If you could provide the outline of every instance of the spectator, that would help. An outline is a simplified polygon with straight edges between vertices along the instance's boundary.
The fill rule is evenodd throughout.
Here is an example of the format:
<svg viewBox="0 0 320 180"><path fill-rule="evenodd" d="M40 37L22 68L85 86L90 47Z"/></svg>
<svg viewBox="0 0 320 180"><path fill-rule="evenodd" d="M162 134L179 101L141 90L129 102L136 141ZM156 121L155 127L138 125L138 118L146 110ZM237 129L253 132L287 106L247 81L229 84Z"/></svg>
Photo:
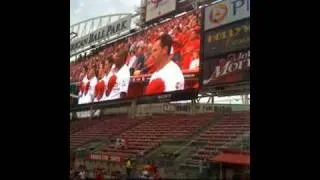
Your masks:
<svg viewBox="0 0 320 180"><path fill-rule="evenodd" d="M137 57L134 50L133 50L129 52L128 60L127 63L126 63L130 70L130 75L133 75L134 70L136 69L137 63Z"/></svg>
<svg viewBox="0 0 320 180"><path fill-rule="evenodd" d="M96 180L103 180L104 178L104 172L102 168L97 168L96 171Z"/></svg>
<svg viewBox="0 0 320 180"><path fill-rule="evenodd" d="M122 140L124 141L122 141L124 149L127 149L128 147L128 137L125 133L122 137Z"/></svg>
<svg viewBox="0 0 320 180"><path fill-rule="evenodd" d="M173 48L174 52L173 61L177 63L178 64L180 63L181 59L181 50L183 46L183 44L185 40L185 36L184 36L180 27L176 27L174 30L173 37Z"/></svg>
<svg viewBox="0 0 320 180"><path fill-rule="evenodd" d="M182 50L182 54L183 58L181 64L181 68L184 69L189 69L192 58L192 51L195 49L200 49L200 39L196 30L191 30L191 31L187 33L190 34L189 38L186 43L183 47Z"/></svg>
<svg viewBox="0 0 320 180"><path fill-rule="evenodd" d="M128 178L130 178L131 177L132 163L130 158L129 157L126 163L126 173Z"/></svg>
<svg viewBox="0 0 320 180"><path fill-rule="evenodd" d="M136 56L137 60L136 61L136 69L140 70L144 68L144 63L145 59L143 51L143 47L138 47L137 49Z"/></svg>
<svg viewBox="0 0 320 180"><path fill-rule="evenodd" d="M121 141L119 137L117 138L116 139L116 148L122 147L121 146Z"/></svg>
<svg viewBox="0 0 320 180"><path fill-rule="evenodd" d="M189 67L190 70L199 70L199 62L200 64L199 59L199 49L195 49L194 51L193 49L193 57Z"/></svg>
<svg viewBox="0 0 320 180"><path fill-rule="evenodd" d="M73 180L75 178L76 174L76 172L74 168L71 168L70 171L70 178L69 176L70 180Z"/></svg>
<svg viewBox="0 0 320 180"><path fill-rule="evenodd" d="M87 179L87 174L85 170L85 168L81 168L79 174L80 179L83 180Z"/></svg>

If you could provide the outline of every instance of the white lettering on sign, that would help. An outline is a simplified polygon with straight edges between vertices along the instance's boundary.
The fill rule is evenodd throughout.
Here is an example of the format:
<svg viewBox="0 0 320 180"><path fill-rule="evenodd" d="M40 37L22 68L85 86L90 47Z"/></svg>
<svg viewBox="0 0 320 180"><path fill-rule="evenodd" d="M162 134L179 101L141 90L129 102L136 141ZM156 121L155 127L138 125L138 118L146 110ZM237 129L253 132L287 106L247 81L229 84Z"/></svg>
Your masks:
<svg viewBox="0 0 320 180"><path fill-rule="evenodd" d="M106 161L109 160L109 156L107 155L102 155L102 158L101 159Z"/></svg>
<svg viewBox="0 0 320 180"><path fill-rule="evenodd" d="M117 21L107 25L92 32L91 33L81 37L77 38L74 39L70 44L70 50L71 52L83 48L87 46L89 46L102 40L104 40L119 33L130 30L131 21L131 17L129 16L127 16Z"/></svg>
<svg viewBox="0 0 320 180"><path fill-rule="evenodd" d="M110 161L116 162L120 162L120 157L118 156L110 156Z"/></svg>
<svg viewBox="0 0 320 180"><path fill-rule="evenodd" d="M249 50L246 52L234 53L230 54L225 58L227 59L221 59L220 61L224 60L227 62L223 65L220 65L216 66L216 71L215 77L218 78L222 76L224 76L230 73L237 71L239 71L246 68L250 68L250 50Z"/></svg>
<svg viewBox="0 0 320 180"><path fill-rule="evenodd" d="M93 154L92 153L90 159L95 160L101 160L101 155Z"/></svg>

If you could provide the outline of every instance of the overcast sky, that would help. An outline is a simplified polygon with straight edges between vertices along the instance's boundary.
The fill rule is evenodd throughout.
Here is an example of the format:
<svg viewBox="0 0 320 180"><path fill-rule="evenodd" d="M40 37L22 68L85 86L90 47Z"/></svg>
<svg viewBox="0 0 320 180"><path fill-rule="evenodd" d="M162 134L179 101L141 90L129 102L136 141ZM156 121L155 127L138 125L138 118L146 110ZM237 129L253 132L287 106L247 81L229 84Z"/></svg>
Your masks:
<svg viewBox="0 0 320 180"><path fill-rule="evenodd" d="M71 25L84 20L95 17L108 14L123 13L134 13L134 8L140 6L140 4L141 0L70 0L70 25Z"/></svg>

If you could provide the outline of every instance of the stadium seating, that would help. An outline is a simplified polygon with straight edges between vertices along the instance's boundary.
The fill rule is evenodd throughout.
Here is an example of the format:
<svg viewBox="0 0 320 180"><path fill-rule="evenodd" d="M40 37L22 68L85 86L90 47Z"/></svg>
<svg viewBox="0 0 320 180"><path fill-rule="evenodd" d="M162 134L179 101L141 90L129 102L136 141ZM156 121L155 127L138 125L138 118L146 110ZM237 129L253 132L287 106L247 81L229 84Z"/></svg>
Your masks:
<svg viewBox="0 0 320 180"><path fill-rule="evenodd" d="M128 130L120 135L126 135L128 138L128 147L124 149L118 148L114 144L106 145L102 151L110 154L117 153L121 153L125 156L134 156L148 153L149 152L160 145L160 142L164 140L169 140L176 139L174 140L182 139L195 134L199 128L207 124L210 119L212 119L212 114L207 115L195 116L170 116L153 118L133 128Z"/></svg>
<svg viewBox="0 0 320 180"><path fill-rule="evenodd" d="M210 157L215 156L219 152L227 148L237 141L238 138L245 134L250 133L250 116L249 112L234 112L232 113L227 113L223 115L221 120L214 124L208 129L204 132L200 134L196 140L199 142L206 143L206 145L198 150L195 154L193 154L191 158L186 161L187 164L198 164L200 160L206 160Z"/></svg>
<svg viewBox="0 0 320 180"><path fill-rule="evenodd" d="M70 148L74 148L94 140L102 140L106 138L120 133L125 130L138 124L146 120L146 119L141 118L131 119L126 116L118 116L114 117L109 117L100 120L101 122L95 124L90 127L77 132L72 134L70 134Z"/></svg>
<svg viewBox="0 0 320 180"><path fill-rule="evenodd" d="M85 118L87 119L82 119L74 121L71 121L70 124L70 134L73 134L84 129L91 127L91 126L96 124L102 121L102 119L96 119L98 118L93 119Z"/></svg>

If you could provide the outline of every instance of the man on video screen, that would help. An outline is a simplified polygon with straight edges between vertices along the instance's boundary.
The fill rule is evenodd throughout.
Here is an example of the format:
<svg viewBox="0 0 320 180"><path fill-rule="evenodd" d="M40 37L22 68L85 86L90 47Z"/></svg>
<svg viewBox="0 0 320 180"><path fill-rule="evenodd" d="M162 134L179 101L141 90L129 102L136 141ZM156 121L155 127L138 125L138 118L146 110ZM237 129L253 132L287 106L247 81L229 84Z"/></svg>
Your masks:
<svg viewBox="0 0 320 180"><path fill-rule="evenodd" d="M130 72L129 67L125 64L128 51L124 50L117 50L113 56L112 59L114 64L113 65L108 75L108 80L106 94L106 100L110 100L122 98L125 98L127 95L130 79Z"/></svg>
<svg viewBox="0 0 320 180"><path fill-rule="evenodd" d="M154 44L152 50L152 60L154 61L155 71L152 75L149 82L148 86L146 87L145 94L148 95L160 94L164 92L167 92L179 90L184 90L184 77L180 67L169 58L171 48L172 44L172 40L171 36L165 33L166 34L162 34Z"/></svg>
<svg viewBox="0 0 320 180"><path fill-rule="evenodd" d="M89 69L87 77L88 77L88 81L86 85L85 90L82 96L84 96L83 98L83 102L84 104L93 102L94 98L94 93L95 87L97 83L97 79L96 75L97 73L96 68L95 66L91 66Z"/></svg>

